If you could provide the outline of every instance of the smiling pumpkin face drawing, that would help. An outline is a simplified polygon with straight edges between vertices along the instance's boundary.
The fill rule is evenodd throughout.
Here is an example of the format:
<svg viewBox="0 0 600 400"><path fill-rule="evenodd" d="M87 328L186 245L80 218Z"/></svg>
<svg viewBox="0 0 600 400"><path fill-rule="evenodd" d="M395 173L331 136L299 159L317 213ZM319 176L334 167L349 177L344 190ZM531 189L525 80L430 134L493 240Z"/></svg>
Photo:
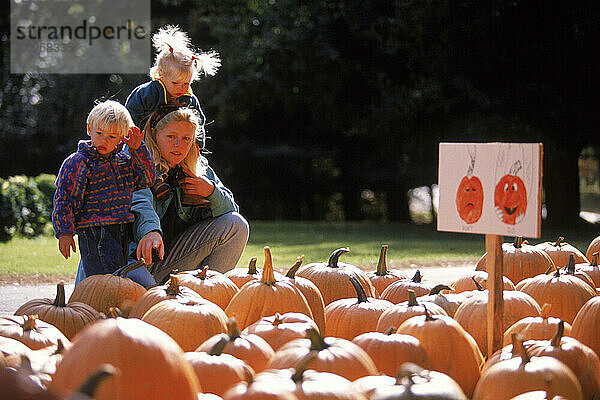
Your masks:
<svg viewBox="0 0 600 400"><path fill-rule="evenodd" d="M502 177L498 182L495 188L494 197L494 202L498 216L504 223L513 225L520 221L525 215L527 208L527 190L521 178L515 175L507 174Z"/></svg>
<svg viewBox="0 0 600 400"><path fill-rule="evenodd" d="M458 186L456 197L456 205L460 218L468 224L472 224L478 221L482 214L484 194L482 185L480 179L476 176L469 177L465 175Z"/></svg>

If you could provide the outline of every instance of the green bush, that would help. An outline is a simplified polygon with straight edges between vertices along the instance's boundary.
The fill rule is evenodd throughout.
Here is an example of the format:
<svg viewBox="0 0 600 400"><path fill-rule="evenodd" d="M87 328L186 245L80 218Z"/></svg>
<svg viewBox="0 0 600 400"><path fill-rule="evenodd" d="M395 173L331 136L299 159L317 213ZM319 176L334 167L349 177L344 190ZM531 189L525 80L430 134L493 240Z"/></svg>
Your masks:
<svg viewBox="0 0 600 400"><path fill-rule="evenodd" d="M45 233L48 225L51 221L52 203L55 187L55 176L43 174L36 177L14 176L7 179L0 179L0 241L9 241L13 236L32 237Z"/></svg>

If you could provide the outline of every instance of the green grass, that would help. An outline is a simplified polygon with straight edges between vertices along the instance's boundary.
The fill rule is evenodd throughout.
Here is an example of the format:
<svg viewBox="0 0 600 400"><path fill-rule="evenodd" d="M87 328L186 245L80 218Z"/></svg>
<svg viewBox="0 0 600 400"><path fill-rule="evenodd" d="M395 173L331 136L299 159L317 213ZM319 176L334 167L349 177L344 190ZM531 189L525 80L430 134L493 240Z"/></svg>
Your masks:
<svg viewBox="0 0 600 400"><path fill-rule="evenodd" d="M388 267L428 264L442 264L450 262L475 262L485 251L485 235L442 232L437 232L432 225L389 224L367 223L351 223L259 221L251 221L249 242L237 266L246 266L251 257L255 256L259 259L257 263L260 268L264 261L264 246L270 247L276 270L287 270L300 255L304 255L304 264L315 262L326 262L331 252L337 248L348 247L350 252L341 256L341 261L367 268L375 268L382 244L388 244ZM0 243L0 274L74 274L79 260L79 253L66 260L58 253L56 238L45 236L34 239L17 238L5 243ZM559 234L564 236L567 242L573 245L585 253L589 242L600 233L593 226L565 232L543 229L541 238L528 240L532 244L548 241L554 241ZM506 236L505 241L513 240Z"/></svg>

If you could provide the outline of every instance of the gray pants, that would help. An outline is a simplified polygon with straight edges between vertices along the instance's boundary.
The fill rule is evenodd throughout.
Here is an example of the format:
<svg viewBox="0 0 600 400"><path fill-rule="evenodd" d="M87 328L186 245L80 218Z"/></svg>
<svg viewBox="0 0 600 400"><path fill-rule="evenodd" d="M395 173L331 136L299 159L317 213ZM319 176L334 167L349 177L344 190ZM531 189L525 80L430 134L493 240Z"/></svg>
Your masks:
<svg viewBox="0 0 600 400"><path fill-rule="evenodd" d="M189 227L178 235L169 253L165 255L164 259L152 264L149 269L157 283L162 283L168 279L170 274L174 270L182 271L198 269L207 265L212 269L223 273L234 268L239 260L247 242L249 234L249 226L243 216L235 212L231 212L215 218L207 219Z"/></svg>

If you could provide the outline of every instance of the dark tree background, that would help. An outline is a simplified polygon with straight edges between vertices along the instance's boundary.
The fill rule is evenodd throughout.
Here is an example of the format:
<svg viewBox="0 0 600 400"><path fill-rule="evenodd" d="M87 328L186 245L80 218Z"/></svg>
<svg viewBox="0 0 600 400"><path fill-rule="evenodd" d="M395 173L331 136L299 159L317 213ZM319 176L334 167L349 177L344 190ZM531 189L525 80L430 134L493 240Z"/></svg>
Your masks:
<svg viewBox="0 0 600 400"><path fill-rule="evenodd" d="M329 1L253 0L156 0L152 2L153 29L166 24L177 24L190 34L197 48L219 50L224 64L217 75L193 84L207 116L211 164L234 193L246 217L253 219L369 219L409 221L407 190L437 182L437 150L439 141L539 141L544 143L544 188L549 224L579 222L579 182L577 160L584 146L598 147L598 69L597 56L600 21L600 3L590 0L571 2L540 1L364 0ZM9 75L9 12L0 14L0 175L56 173L64 157L75 149L76 142L84 136L85 118L95 99L111 97L123 102L132 88L148 79L143 75Z"/></svg>

